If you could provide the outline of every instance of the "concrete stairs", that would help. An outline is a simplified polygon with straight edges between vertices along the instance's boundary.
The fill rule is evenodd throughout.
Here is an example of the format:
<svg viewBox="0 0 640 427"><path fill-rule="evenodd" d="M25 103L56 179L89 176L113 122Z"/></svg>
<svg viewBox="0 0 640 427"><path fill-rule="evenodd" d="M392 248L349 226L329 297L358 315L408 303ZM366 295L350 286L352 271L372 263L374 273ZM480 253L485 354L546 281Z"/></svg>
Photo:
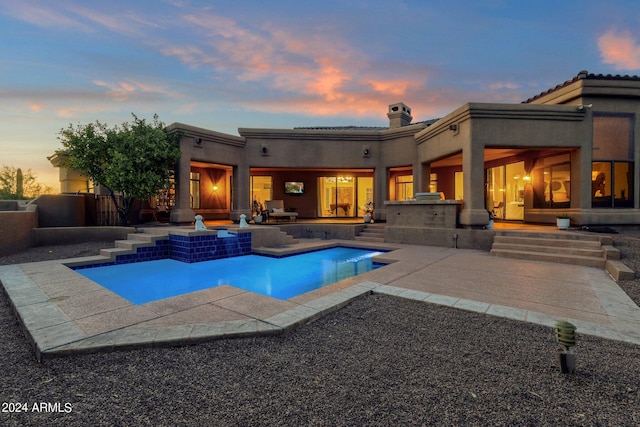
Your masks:
<svg viewBox="0 0 640 427"><path fill-rule="evenodd" d="M284 231L280 231L278 234L276 246L284 246L291 245L299 243L299 242L300 241Z"/></svg>
<svg viewBox="0 0 640 427"><path fill-rule="evenodd" d="M156 234L138 233L129 233L126 240L116 240L114 243L114 248L101 249L100 254L102 256L115 260L117 255L124 255L136 253L137 248L153 246L155 245L156 240L166 238L166 236Z"/></svg>
<svg viewBox="0 0 640 427"><path fill-rule="evenodd" d="M613 240L611 236L598 234L565 232L550 232L546 233L514 231L497 231L490 252L491 256L551 262L594 267L605 269L617 280L629 280L629 272L632 279L634 273L620 262L620 251L612 246Z"/></svg>
<svg viewBox="0 0 640 427"><path fill-rule="evenodd" d="M361 231L355 236L355 240L360 241L380 243L384 243L385 239L385 223L370 223L365 225L365 228Z"/></svg>

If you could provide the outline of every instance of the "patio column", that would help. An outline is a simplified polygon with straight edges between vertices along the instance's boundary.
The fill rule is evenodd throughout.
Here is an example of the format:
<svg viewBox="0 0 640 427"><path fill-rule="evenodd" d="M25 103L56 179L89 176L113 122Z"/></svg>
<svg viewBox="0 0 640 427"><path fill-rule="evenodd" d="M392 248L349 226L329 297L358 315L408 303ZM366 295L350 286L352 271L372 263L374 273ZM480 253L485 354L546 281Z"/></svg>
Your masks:
<svg viewBox="0 0 640 427"><path fill-rule="evenodd" d="M241 165L233 166L233 177L232 181L233 185L233 193L231 210L229 218L235 222L239 222L241 213L247 215L247 221L251 218L250 193L250 168L242 163Z"/></svg>
<svg viewBox="0 0 640 427"><path fill-rule="evenodd" d="M181 156L176 165L175 176L176 202L175 206L170 215L170 222L175 223L193 223L195 220L195 213L191 206L190 183L191 161L191 150L193 143L193 138L189 137L183 137L180 142Z"/></svg>
<svg viewBox="0 0 640 427"><path fill-rule="evenodd" d="M414 164L413 181L414 193L427 192L429 191L431 164L418 162L415 166Z"/></svg>
<svg viewBox="0 0 640 427"><path fill-rule="evenodd" d="M384 201L388 200L389 190L388 191L389 181L388 170L383 167L377 167L374 171L374 220L386 220L386 211Z"/></svg>
<svg viewBox="0 0 640 427"><path fill-rule="evenodd" d="M485 206L484 187L485 183L484 160L484 144L478 142L474 143L472 138L463 145L462 159L464 180L463 185L464 197L463 208L460 214L460 223L463 227L470 228L480 228L488 223L489 219L487 210Z"/></svg>

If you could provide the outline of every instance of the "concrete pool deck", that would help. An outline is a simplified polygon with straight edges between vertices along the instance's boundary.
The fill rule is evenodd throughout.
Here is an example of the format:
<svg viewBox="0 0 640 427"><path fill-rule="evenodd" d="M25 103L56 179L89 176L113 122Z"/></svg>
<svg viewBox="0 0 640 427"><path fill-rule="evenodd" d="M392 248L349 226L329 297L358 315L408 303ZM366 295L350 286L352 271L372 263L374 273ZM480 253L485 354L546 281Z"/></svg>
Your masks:
<svg viewBox="0 0 640 427"><path fill-rule="evenodd" d="M296 252L337 245L393 250L379 257L389 265L287 300L279 300L226 285L140 305L133 304L66 267L64 260L0 266L0 280L38 359L75 354L120 349L190 344L214 339L272 334L309 322L342 307L355 298L371 293L384 294L553 327L557 320L569 320L577 326L579 333L640 344L640 310L605 271L597 268L492 257L484 251L410 245L370 244L352 241L301 239L300 243L280 248L262 248L272 254ZM88 257L81 260L103 259L99 257Z"/></svg>

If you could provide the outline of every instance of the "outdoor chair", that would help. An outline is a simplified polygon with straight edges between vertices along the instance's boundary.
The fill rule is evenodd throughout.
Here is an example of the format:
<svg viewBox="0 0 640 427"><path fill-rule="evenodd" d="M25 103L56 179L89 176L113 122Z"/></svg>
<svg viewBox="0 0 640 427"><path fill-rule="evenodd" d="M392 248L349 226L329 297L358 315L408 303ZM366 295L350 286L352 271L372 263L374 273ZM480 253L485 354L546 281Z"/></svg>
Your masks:
<svg viewBox="0 0 640 427"><path fill-rule="evenodd" d="M267 209L268 220L272 217L275 221L282 219L287 219L290 221L295 221L298 215L298 212L286 212L284 208L284 200L270 200L265 202Z"/></svg>

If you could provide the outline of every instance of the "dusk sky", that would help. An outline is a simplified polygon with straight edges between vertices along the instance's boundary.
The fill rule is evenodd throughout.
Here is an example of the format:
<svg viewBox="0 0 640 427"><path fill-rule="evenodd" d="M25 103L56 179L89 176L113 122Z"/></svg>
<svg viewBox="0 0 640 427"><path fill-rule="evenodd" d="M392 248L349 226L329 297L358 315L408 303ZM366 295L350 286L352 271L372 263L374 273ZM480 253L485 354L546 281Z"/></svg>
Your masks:
<svg viewBox="0 0 640 427"><path fill-rule="evenodd" d="M165 124L179 122L236 135L238 127L287 128L302 126L356 125L387 126L387 105L402 101L411 107L415 122L443 116L467 102L519 102L572 78L581 70L606 74L640 74L640 3L636 0L526 1L504 0L464 1L396 0L250 1L128 0L92 1L70 0L0 0L0 165L32 169L39 181L59 190L57 171L46 158L62 147L57 138L60 128L97 121L113 125L131 120L131 113L150 120L155 112Z"/></svg>

